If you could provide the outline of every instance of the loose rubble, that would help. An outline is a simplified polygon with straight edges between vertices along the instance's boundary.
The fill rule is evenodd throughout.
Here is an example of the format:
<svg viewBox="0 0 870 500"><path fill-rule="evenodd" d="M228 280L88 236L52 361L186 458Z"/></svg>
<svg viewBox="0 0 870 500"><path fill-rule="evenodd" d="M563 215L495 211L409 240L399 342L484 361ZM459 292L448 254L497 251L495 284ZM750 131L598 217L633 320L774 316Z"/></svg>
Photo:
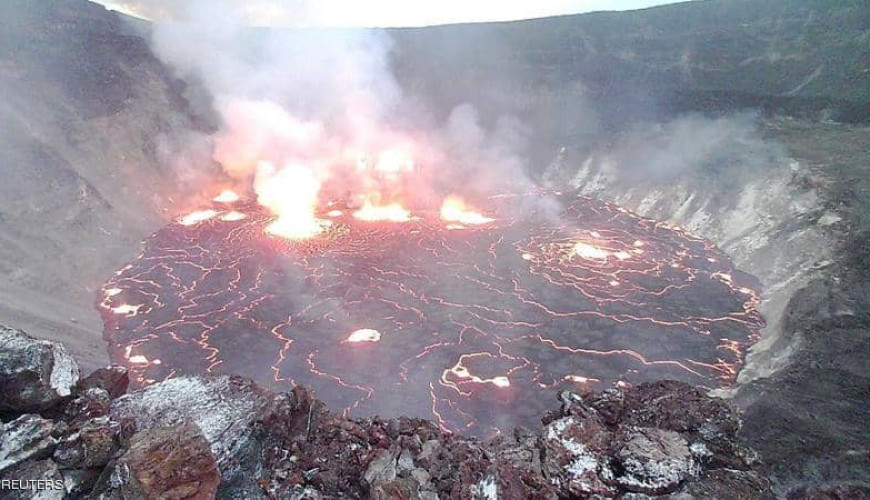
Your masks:
<svg viewBox="0 0 870 500"><path fill-rule="evenodd" d="M448 433L431 421L404 417L349 419L329 411L314 395L300 386L285 394L274 394L239 376L178 377L125 395L129 380L124 367L103 368L79 381L76 363L63 359L66 351L54 343L36 340L19 331L0 327L5 349L0 356L0 394L13 396L5 406L0 429L0 479L35 479L58 488L14 492L14 498L83 498L107 500L134 498L199 499L334 499L481 500L602 498L741 499L772 498L767 479L756 473L755 455L735 439L740 423L736 412L724 402L682 382L664 381L602 392L559 393L560 407L544 416L540 432L517 427L514 432L485 442Z"/></svg>

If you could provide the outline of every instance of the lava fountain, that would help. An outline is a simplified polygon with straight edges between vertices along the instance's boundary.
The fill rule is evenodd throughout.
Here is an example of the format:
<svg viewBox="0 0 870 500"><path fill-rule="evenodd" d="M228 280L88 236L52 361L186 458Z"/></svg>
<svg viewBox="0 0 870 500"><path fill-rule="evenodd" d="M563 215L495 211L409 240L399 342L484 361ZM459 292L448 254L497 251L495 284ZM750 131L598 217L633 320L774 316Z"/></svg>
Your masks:
<svg viewBox="0 0 870 500"><path fill-rule="evenodd" d="M339 201L315 205L316 200L299 196L289 201L312 213L302 221L283 221L261 205L221 194L213 207L185 216L156 232L144 243L142 252L104 284L98 302L112 359L129 367L135 384L142 385L187 373L240 373L279 390L303 383L331 406L354 416L399 415L433 418L446 430L488 437L520 424L534 427L552 402L554 390L596 388L672 377L711 388L729 385L762 324L754 278L735 269L729 259L709 242L662 223L638 217L611 204L572 195L534 192L490 197L471 207L451 196L438 211L412 213L399 206L372 204L354 207ZM556 198L563 211L558 217L531 209L518 216L512 208L542 197Z"/></svg>

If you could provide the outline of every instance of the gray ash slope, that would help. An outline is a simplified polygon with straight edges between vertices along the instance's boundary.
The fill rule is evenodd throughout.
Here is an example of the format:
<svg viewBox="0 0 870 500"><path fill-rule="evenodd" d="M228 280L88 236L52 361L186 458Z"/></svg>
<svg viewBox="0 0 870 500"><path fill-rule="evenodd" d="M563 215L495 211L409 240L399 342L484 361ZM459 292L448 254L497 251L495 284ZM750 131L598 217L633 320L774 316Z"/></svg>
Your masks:
<svg viewBox="0 0 870 500"><path fill-rule="evenodd" d="M870 135L866 127L869 4L861 1L794 0L783 3L745 0L696 2L622 14L600 14L516 23L397 31L397 69L403 85L444 110L461 101L474 101L487 118L506 110L525 118L537 133L531 153L540 175L553 183L566 183L655 218L675 221L720 245L739 266L763 279L769 328L746 369L736 400L746 409L745 438L756 444L783 492L809 484L844 482L866 488L868 467L867 368L862 359L868 337L866 255ZM82 0L18 1L0 4L0 88L3 94L2 169L5 178L0 199L0 265L6 278L0 284L0 320L67 342L84 365L94 367L104 358L92 293L118 265L136 255L138 242L182 208L159 152L166 138L209 128L207 115L193 111L194 93L176 80L151 55L146 41L122 19ZM594 160L584 169L588 157L607 159L633 140L636 121L653 124L661 141L681 126L661 124L688 112L726 113L760 108L749 135L727 134L717 150L741 150L753 136L778 145L779 151L764 155L766 168L756 168L755 157L706 156L677 182L667 179L639 187ZM51 70L59 65L67 72L59 76Z"/></svg>
<svg viewBox="0 0 870 500"><path fill-rule="evenodd" d="M0 3L0 168L3 178L0 188L0 313L4 321L43 332L67 343L86 367L96 367L107 359L93 332L101 324L92 307L94 294L111 269L128 258L143 238L163 223L175 199L180 199L179 180L161 155L161 148L170 147L166 139L193 133L201 122L191 112L182 94L183 84L174 80L151 52L147 41L135 35L121 19L97 5L82 1L9 1Z"/></svg>

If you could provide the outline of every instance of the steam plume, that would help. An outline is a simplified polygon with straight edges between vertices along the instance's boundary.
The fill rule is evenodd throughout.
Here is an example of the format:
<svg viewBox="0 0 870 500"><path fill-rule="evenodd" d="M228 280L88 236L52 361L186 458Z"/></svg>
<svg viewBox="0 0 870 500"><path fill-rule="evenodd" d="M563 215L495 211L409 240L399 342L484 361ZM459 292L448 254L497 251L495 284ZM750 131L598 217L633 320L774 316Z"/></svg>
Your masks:
<svg viewBox="0 0 870 500"><path fill-rule="evenodd" d="M525 182L523 152L528 131L516 120L504 116L494 124L492 132L486 131L472 105L463 105L454 110L446 124L440 127L422 126L424 114L406 99L390 68L391 39L384 30L296 29L263 29L247 26L251 7L231 0L216 2L197 1L163 7L166 20L156 24L152 35L155 52L185 80L199 82L210 94L222 123L214 138L214 157L228 177L253 188L262 204L277 212L302 209L299 204L288 205L282 198L292 198L310 206L312 197L300 189L315 189L313 204L318 197L365 193L365 202L383 203L412 190L414 202L432 204L459 185L474 193L485 193L503 185ZM317 15L302 1L297 17L287 24L304 25ZM285 178L283 195L268 183ZM292 176L282 172L291 168ZM164 5L154 2L153 9Z"/></svg>

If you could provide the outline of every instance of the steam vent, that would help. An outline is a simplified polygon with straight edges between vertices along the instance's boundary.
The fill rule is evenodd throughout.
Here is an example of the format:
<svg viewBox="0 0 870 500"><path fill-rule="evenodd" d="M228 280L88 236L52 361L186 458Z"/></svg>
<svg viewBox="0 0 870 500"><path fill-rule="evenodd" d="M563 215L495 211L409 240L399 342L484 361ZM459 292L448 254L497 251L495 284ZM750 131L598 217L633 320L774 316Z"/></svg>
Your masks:
<svg viewBox="0 0 870 500"><path fill-rule="evenodd" d="M863 0L615 0L611 2L473 2L460 6L445 2L229 0L5 0L0 6L0 500L573 500L855 500L870 498L870 363L870 3Z"/></svg>

